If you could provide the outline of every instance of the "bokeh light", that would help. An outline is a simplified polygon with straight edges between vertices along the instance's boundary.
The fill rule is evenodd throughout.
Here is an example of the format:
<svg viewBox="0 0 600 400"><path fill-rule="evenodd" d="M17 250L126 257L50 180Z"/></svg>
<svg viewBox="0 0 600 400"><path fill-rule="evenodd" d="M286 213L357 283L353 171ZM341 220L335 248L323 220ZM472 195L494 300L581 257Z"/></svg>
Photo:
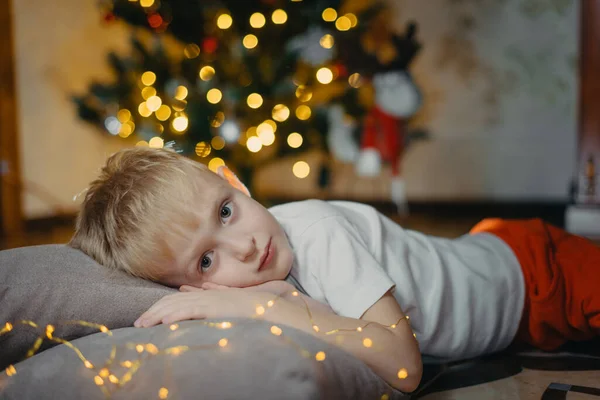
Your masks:
<svg viewBox="0 0 600 400"><path fill-rule="evenodd" d="M292 132L294 133L289 134L287 138L287 142L290 147L293 148L298 148L302 145L303 141L303 136L296 132Z"/></svg>
<svg viewBox="0 0 600 400"><path fill-rule="evenodd" d="M262 106L263 102L263 99L261 95L257 93L251 93L247 98L247 103L250 108L256 109Z"/></svg>
<svg viewBox="0 0 600 400"><path fill-rule="evenodd" d="M271 124L265 122L260 124L257 128L257 134L263 146L269 146L274 143L275 139L275 133L274 135L275 130Z"/></svg>
<svg viewBox="0 0 600 400"><path fill-rule="evenodd" d="M330 34L325 34L320 40L320 44L323 48L330 49L334 46L335 41L333 36Z"/></svg>
<svg viewBox="0 0 600 400"><path fill-rule="evenodd" d="M255 136L249 137L246 143L246 148L247 146L248 150L255 153L261 150L262 146L262 142L259 137Z"/></svg>
<svg viewBox="0 0 600 400"><path fill-rule="evenodd" d="M195 151L196 155L203 158L208 156L211 152L211 145L203 141L200 142L195 145Z"/></svg>
<svg viewBox="0 0 600 400"><path fill-rule="evenodd" d="M146 101L146 105L150 111L154 112L155 111L159 109L162 104L162 100L157 96L151 96Z"/></svg>
<svg viewBox="0 0 600 400"><path fill-rule="evenodd" d="M131 118L131 112L127 109L122 109L118 111L117 116L118 120L122 123L124 123L130 120Z"/></svg>
<svg viewBox="0 0 600 400"><path fill-rule="evenodd" d="M275 132L277 131L277 124L272 120L268 119L263 122L264 123L270 125L274 133Z"/></svg>
<svg viewBox="0 0 600 400"><path fill-rule="evenodd" d="M184 86L181 85L176 88L174 98L178 100L183 100L187 97L188 93L188 89Z"/></svg>
<svg viewBox="0 0 600 400"><path fill-rule="evenodd" d="M353 28L357 26L358 22L358 19L356 15L352 13L349 13L345 14L345 17L349 19L351 23L351 27Z"/></svg>
<svg viewBox="0 0 600 400"><path fill-rule="evenodd" d="M399 379L406 379L408 376L407 370L405 368L401 368L398 372L397 376L398 376Z"/></svg>
<svg viewBox="0 0 600 400"><path fill-rule="evenodd" d="M251 34L247 34L243 39L243 43L244 47L248 49L252 49L256 47L258 44L258 39L255 35Z"/></svg>
<svg viewBox="0 0 600 400"><path fill-rule="evenodd" d="M148 100L151 97L156 95L157 93L156 89L153 87L144 87L141 92L142 97L144 100Z"/></svg>
<svg viewBox="0 0 600 400"><path fill-rule="evenodd" d="M187 105L187 101L185 100L177 100L175 99L171 105L172 109L175 111L184 111Z"/></svg>
<svg viewBox="0 0 600 400"><path fill-rule="evenodd" d="M167 399L168 397L169 391L167 388L163 387L161 387L158 393L159 399Z"/></svg>
<svg viewBox="0 0 600 400"><path fill-rule="evenodd" d="M126 121L121 127L119 134L120 137L125 138L129 137L133 132L135 129L135 124L131 121Z"/></svg>
<svg viewBox="0 0 600 400"><path fill-rule="evenodd" d="M206 98L207 96L207 101L212 104L216 104L220 102L222 98L222 93L219 89L213 88L207 92Z"/></svg>
<svg viewBox="0 0 600 400"><path fill-rule="evenodd" d="M362 76L358 73L353 73L355 74L351 74L348 79L349 85L354 88L358 88L362 85L363 79L362 81Z"/></svg>
<svg viewBox="0 0 600 400"><path fill-rule="evenodd" d="M143 73L141 77L141 80L144 85L149 86L154 84L156 80L156 76L154 72L150 71L147 71Z"/></svg>
<svg viewBox="0 0 600 400"><path fill-rule="evenodd" d="M318 81L323 84L328 84L332 82L333 78L333 73L330 69L326 67L322 67L317 71L316 76Z"/></svg>
<svg viewBox="0 0 600 400"><path fill-rule="evenodd" d="M213 67L209 66L205 66L200 69L199 73L199 77L204 81L209 81L215 74L215 70Z"/></svg>
<svg viewBox="0 0 600 400"><path fill-rule="evenodd" d="M226 142L225 141L222 137L218 136L216 136L212 138L211 143L212 147L216 150L222 150L225 146Z"/></svg>
<svg viewBox="0 0 600 400"><path fill-rule="evenodd" d="M296 117L301 120L308 120L310 117L312 113L311 108L305 105L300 105L296 110Z"/></svg>
<svg viewBox="0 0 600 400"><path fill-rule="evenodd" d="M151 138L148 143L149 143L149 147L154 148L163 148L164 144L164 140L160 137L156 136L152 138Z"/></svg>
<svg viewBox="0 0 600 400"><path fill-rule="evenodd" d="M301 84L296 90L295 94L298 99L303 102L305 102L310 101L313 95L311 90L305 86Z"/></svg>
<svg viewBox="0 0 600 400"><path fill-rule="evenodd" d="M310 175L310 168L309 164L304 161L299 161L295 163L294 164L292 170L294 175L298 178L303 179Z"/></svg>
<svg viewBox="0 0 600 400"><path fill-rule="evenodd" d="M231 27L233 22L232 17L228 14L225 13L220 15L217 19L217 26L221 29L225 30Z"/></svg>
<svg viewBox="0 0 600 400"><path fill-rule="evenodd" d="M265 16L261 13L257 12L253 14L252 14L250 18L250 23L251 27L256 28L261 28L265 25L266 21L266 20Z"/></svg>
<svg viewBox="0 0 600 400"><path fill-rule="evenodd" d="M290 111L288 107L282 104L278 104L273 108L272 112L272 116L274 120L281 122L285 121L289 118L290 114Z"/></svg>
<svg viewBox="0 0 600 400"><path fill-rule="evenodd" d="M345 16L341 16L343 17L338 18L335 23L336 28L340 31L348 31L352 26L351 20L347 17Z"/></svg>
<svg viewBox="0 0 600 400"><path fill-rule="evenodd" d="M225 119L225 116L223 112L221 111L220 111L216 113L215 116L211 122L211 126L215 128L219 128L223 123Z"/></svg>
<svg viewBox="0 0 600 400"><path fill-rule="evenodd" d="M175 133L182 133L186 131L188 127L189 121L186 115L182 114L180 114L174 118L171 124L172 128Z"/></svg>
<svg viewBox="0 0 600 400"><path fill-rule="evenodd" d="M275 325L273 325L270 329L271 333L274 335L279 336L282 334L282 329Z"/></svg>
<svg viewBox="0 0 600 400"><path fill-rule="evenodd" d="M155 95L150 97L149 97L146 102L147 107L151 112L155 112L156 111L161 107L162 103L162 102L161 98Z"/></svg>
<svg viewBox="0 0 600 400"><path fill-rule="evenodd" d="M288 17L286 12L282 9L278 9L273 12L271 17L274 24L284 24L287 20Z"/></svg>
<svg viewBox="0 0 600 400"><path fill-rule="evenodd" d="M322 16L323 20L328 22L332 22L336 20L337 16L337 12L335 9L331 8L328 8L323 11Z"/></svg>
<svg viewBox="0 0 600 400"><path fill-rule="evenodd" d="M224 166L225 164L224 160L218 157L214 157L216 158L211 159L208 164L208 167L211 171L216 172L220 166Z"/></svg>
<svg viewBox="0 0 600 400"><path fill-rule="evenodd" d="M193 43L192 44L188 44L184 49L184 54L186 58L191 59L196 58L200 53L200 49L198 45Z"/></svg>
<svg viewBox="0 0 600 400"><path fill-rule="evenodd" d="M164 121L168 120L171 114L171 110L169 106L162 104L159 108L155 113L156 118L160 121Z"/></svg>
<svg viewBox="0 0 600 400"><path fill-rule="evenodd" d="M152 111L150 111L145 101L138 105L138 113L143 117L149 117L152 113Z"/></svg>

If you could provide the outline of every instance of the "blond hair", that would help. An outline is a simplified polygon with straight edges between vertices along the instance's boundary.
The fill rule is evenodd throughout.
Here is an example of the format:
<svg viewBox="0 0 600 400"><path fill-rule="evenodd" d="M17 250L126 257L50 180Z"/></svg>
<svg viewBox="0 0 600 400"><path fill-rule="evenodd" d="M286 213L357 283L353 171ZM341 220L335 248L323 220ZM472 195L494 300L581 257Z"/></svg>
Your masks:
<svg viewBox="0 0 600 400"><path fill-rule="evenodd" d="M204 166L172 151L138 147L120 151L109 157L98 178L92 182L87 191L76 221L76 229L69 245L82 251L107 268L125 271L132 275L158 281L158 271L171 255L166 236L167 231L181 228L181 224L189 223L185 217L186 211L194 207L194 194L200 190L201 179L197 179L199 173L212 173Z"/></svg>

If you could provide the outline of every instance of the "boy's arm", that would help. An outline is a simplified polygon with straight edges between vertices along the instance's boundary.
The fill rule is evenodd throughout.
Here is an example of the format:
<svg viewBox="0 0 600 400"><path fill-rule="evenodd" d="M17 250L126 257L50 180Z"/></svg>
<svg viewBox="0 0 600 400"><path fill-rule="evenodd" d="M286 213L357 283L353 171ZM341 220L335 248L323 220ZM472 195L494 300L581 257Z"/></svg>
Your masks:
<svg viewBox="0 0 600 400"><path fill-rule="evenodd" d="M236 289L227 290L197 290L186 293L177 293L166 296L158 301L137 319L135 327L148 327L161 323L168 324L182 320L230 317L244 317L259 318L278 324L288 325L308 333L340 347L362 360L393 387L405 392L410 392L416 389L421 379L422 367L419 348L406 319L394 297L388 292L364 313L360 320L340 316L329 312L318 310L307 310L306 305L301 305L276 296L271 293Z"/></svg>
<svg viewBox="0 0 600 400"><path fill-rule="evenodd" d="M269 308L262 317L266 320L291 326L304 331L342 348L362 360L393 387L404 392L411 392L416 389L421 379L422 371L421 357L417 342L406 318L392 294L388 292L364 313L360 320L340 316L332 313L311 309L309 314L304 306L288 301L277 300L274 306Z"/></svg>

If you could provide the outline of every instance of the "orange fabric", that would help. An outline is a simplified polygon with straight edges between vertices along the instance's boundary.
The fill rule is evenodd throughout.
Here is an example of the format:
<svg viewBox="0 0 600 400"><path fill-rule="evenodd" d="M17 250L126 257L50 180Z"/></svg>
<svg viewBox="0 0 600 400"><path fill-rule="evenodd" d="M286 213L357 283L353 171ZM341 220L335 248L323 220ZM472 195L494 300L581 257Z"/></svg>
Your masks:
<svg viewBox="0 0 600 400"><path fill-rule="evenodd" d="M512 249L521 265L525 280L526 299L516 340L528 343L544 350L553 350L569 340L587 340L600 335L600 249L587 239L568 233L539 219L519 220L486 219L475 226L470 233L488 232L495 235L507 243Z"/></svg>

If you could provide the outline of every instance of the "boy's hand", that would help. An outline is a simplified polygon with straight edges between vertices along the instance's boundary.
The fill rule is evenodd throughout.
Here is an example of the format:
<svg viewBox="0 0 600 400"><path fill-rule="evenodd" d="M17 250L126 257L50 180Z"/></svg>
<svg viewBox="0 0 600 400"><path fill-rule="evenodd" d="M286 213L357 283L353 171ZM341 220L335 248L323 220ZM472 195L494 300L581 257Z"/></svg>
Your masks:
<svg viewBox="0 0 600 400"><path fill-rule="evenodd" d="M294 286L287 281L279 280L274 280L257 285L244 288L240 290L271 293L284 298L296 304L303 305L305 304L309 306L311 310L317 310L330 313L335 313L331 307L327 304L322 303L300 293L296 296L291 295L294 291L298 292ZM198 288L186 285L180 286L180 291L186 292L208 290L215 290L234 289L234 288L209 282L202 283L202 288Z"/></svg>
<svg viewBox="0 0 600 400"><path fill-rule="evenodd" d="M161 323L168 324L179 321L193 319L240 317L249 317L254 315L257 305L268 302L267 295L235 288L227 290L205 290L194 288L195 290L189 292L177 293L163 297L152 306L135 321L134 326L139 327L150 327Z"/></svg>

